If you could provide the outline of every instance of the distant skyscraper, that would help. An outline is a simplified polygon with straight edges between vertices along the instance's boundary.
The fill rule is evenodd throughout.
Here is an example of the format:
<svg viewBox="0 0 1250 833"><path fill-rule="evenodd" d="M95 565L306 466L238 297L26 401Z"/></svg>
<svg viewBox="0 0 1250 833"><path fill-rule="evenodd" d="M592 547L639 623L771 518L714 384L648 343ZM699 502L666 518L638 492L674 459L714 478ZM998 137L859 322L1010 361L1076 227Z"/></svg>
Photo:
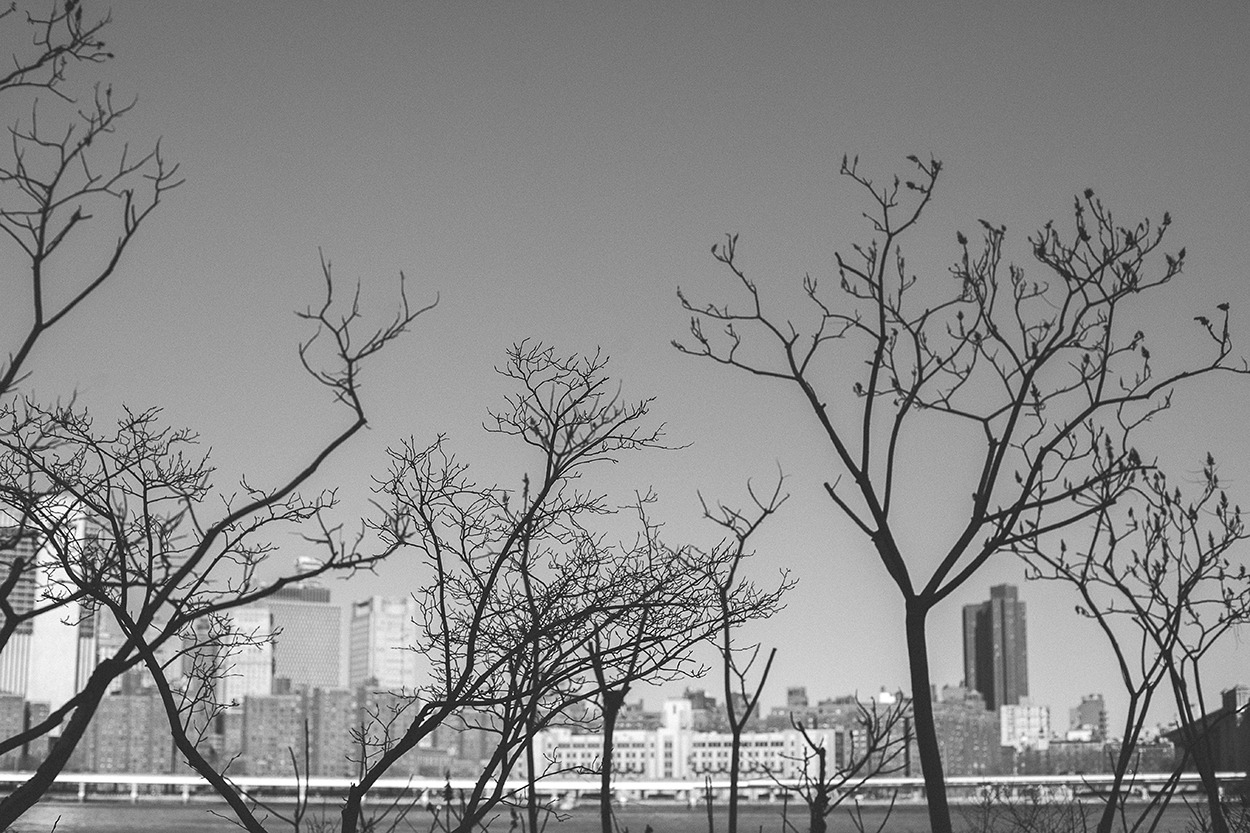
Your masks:
<svg viewBox="0 0 1250 833"><path fill-rule="evenodd" d="M27 620L19 624L0 654L0 692L15 694L25 697L29 678L33 621ZM34 535L19 536L15 526L9 525L0 529L0 580L7 579L15 560L21 558L25 564L33 564L38 552L38 543ZM34 606L36 587L35 569L29 568L24 570L9 596L9 601L17 615L28 613Z"/></svg>
<svg viewBox="0 0 1250 833"><path fill-rule="evenodd" d="M349 684L352 689L364 684L371 684L386 690L413 689L418 685L419 656L409 649L416 641L416 626L414 621L418 613L416 601L410 597L373 597L353 604L350 627L350 661Z"/></svg>
<svg viewBox="0 0 1250 833"><path fill-rule="evenodd" d="M273 643L269 636L273 632L272 615L267 608L247 606L228 611L230 636L224 637L222 643L216 648L220 663L220 676L216 683L218 702L224 705L233 704L235 708L241 708L246 696L270 696L273 685Z"/></svg>
<svg viewBox="0 0 1250 833"><path fill-rule="evenodd" d="M340 688L341 624L341 608L330 603L330 589L311 583L301 582L283 587L260 604L271 612L273 628L278 631L273 648L274 667L273 672L275 679L287 678L294 689Z"/></svg>
<svg viewBox="0 0 1250 833"><path fill-rule="evenodd" d="M33 702L46 703L52 710L60 707L79 691L95 667L95 617L76 602L69 602L20 624L0 655L0 691L18 694ZM24 613L68 595L67 578L56 557L58 551L71 559L89 558L99 538L99 528L64 500L53 500L38 510L37 525L53 531L47 537L28 531L20 533L13 522L0 517L0 580L7 578L15 560L22 557L27 565L9 597L16 613Z"/></svg>
<svg viewBox="0 0 1250 833"><path fill-rule="evenodd" d="M1026 619L1026 604L1018 600L1016 587L1005 584L992 587L989 600L980 604L966 605L963 609L964 666L966 687L981 693L988 709L995 710L1004 705L1018 705L1028 694Z"/></svg>

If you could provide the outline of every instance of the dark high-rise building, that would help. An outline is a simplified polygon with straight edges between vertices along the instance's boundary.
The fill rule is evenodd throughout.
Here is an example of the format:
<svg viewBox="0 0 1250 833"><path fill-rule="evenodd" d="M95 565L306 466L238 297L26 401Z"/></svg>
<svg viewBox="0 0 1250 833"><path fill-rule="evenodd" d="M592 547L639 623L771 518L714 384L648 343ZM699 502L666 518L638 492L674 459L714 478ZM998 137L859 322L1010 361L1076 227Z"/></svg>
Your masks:
<svg viewBox="0 0 1250 833"><path fill-rule="evenodd" d="M1018 599L1016 587L1004 584L992 587L989 600L980 604L966 605L963 609L963 628L965 683L968 689L980 692L988 709L995 710L1004 705L1017 705L1028 693L1026 620L1026 604Z"/></svg>

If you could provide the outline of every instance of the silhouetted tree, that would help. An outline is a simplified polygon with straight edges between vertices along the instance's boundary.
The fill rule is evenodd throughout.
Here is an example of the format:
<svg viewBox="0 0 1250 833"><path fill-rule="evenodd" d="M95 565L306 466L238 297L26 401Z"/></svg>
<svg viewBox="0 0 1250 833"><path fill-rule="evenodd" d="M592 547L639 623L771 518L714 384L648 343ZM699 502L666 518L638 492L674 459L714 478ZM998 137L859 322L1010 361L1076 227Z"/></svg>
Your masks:
<svg viewBox="0 0 1250 833"><path fill-rule="evenodd" d="M443 438L425 447L411 441L392 451L392 468L376 489L384 513L373 527L383 541L412 556L427 582L419 592L418 651L429 668L430 680L418 690L400 731L364 758L360 780L350 791L342 813L344 833L358 829L361 803L379 777L439 726L454 720L495 735L494 750L463 802L456 830L471 830L491 808L511 799L504 778L524 761L530 779L539 774L532 753L532 736L594 696L589 648L599 639L598 661L614 666L632 651L630 642L608 643L609 635L638 614L638 575L620 580L629 563L589 532L589 521L612 510L603 496L576 488L582 474L627 452L661 447L662 429L645 425L651 400L621 402L604 371L603 357L561 357L542 345L523 343L513 348L499 372L516 386L504 409L491 415L486 430L521 441L536 451L536 466L516 490L473 483L466 466L449 453ZM526 808L532 827L537 809L530 797Z"/></svg>
<svg viewBox="0 0 1250 833"><path fill-rule="evenodd" d="M14 110L30 108L30 115L10 125L11 158L0 165L0 229L15 248L13 286L5 293L7 312L19 323L0 370L0 431L37 419L24 414L18 386L30 374L29 363L37 344L110 279L143 223L171 189L178 187L177 166L166 163L158 146L138 157L124 148L111 159L102 148L134 105L115 102L110 88L96 90L90 103L82 107L66 89L68 71L79 63L99 63L111 57L100 38L109 18L84 18L82 5L72 0L37 12L13 5L0 13L0 25L28 44L12 55L12 68L0 78L0 98ZM13 605L10 598L19 583L35 583L35 558L16 550L24 540L37 550L36 535L62 539L73 518L68 512L45 513L37 529L31 528L30 507L47 490L38 471L18 459L3 459L7 523L0 605L0 650L7 646L15 632L35 619L81 601L81 596L63 593ZM40 93L52 96L51 111L62 120L50 129L48 104L40 120ZM55 258L78 246L72 269ZM91 248L91 236L114 237L112 243Z"/></svg>
<svg viewBox="0 0 1250 833"><path fill-rule="evenodd" d="M1113 763L1114 780L1098 824L1099 833L1111 833L1130 789L1136 749L1152 701L1159 688L1170 689L1179 717L1184 756L1177 770L1191 757L1202 778L1212 831L1228 831L1212 755L1210 732L1217 729L1206 713L1201 664L1216 642L1231 629L1250 620L1250 578L1244 558L1235 555L1235 545L1247 538L1240 508L1231 504L1219 481L1213 456L1207 456L1196 496L1187 496L1160 471L1122 473L1103 482L1102 490L1120 493L1114 508L1109 493L1090 500L1097 511L1081 546L1070 548L1066 540L1030 539L1015 546L1031 567L1032 577L1069 583L1082 597L1076 612L1095 621L1112 649L1129 701L1122 734L1123 741ZM1094 453L1095 470L1103 470L1114 453L1105 448ZM1146 811L1161 814L1172 791L1167 789Z"/></svg>
<svg viewBox="0 0 1250 833"><path fill-rule="evenodd" d="M157 658L163 648L194 638L198 647L240 639L218 622L228 610L260 600L292 582L328 572L365 569L390 554L393 548L364 554L326 518L337 499L332 490L306 497L299 492L331 455L367 424L359 389L362 363L405 331L421 311L404 305L391 322L370 334L350 333L360 325L357 301L340 317L334 310L329 266L325 265L326 301L305 315L319 327L301 351L309 371L349 412L350 422L296 463L294 473L274 487L260 488L243 483L240 494L224 497L213 488L207 455L195 453L195 435L161 425L158 411L128 412L111 432L99 432L87 412L74 405L45 408L27 400L9 409L0 423L0 500L5 513L25 519L19 534L34 536L40 545L41 615L87 617L109 622L122 636L122 644L100 662L78 692L37 725L0 742L0 751L19 747L60 727L60 734L30 779L0 802L0 823L8 824L35 803L66 764L111 683L131 668L143 665L155 681L181 753L210 783L220 777L187 736L196 703L205 704L205 689L178 692L166 671L172 657ZM321 549L321 563L312 571L262 579L260 569L274 551L273 534L283 528L295 528ZM318 341L329 340L330 365L316 362L311 355Z"/></svg>
<svg viewBox="0 0 1250 833"><path fill-rule="evenodd" d="M900 697L883 707L875 701L858 701L856 714L846 747L846 760L830 762L829 735L807 726L791 714L791 726L803 737L804 749L800 756L790 758L800 765L797 778L787 779L776 773L769 773L777 787L803 801L808 813L807 833L826 833L828 826L827 818L845 799L875 776L892 774L901 770L910 734L903 729L910 712L910 701ZM787 819L786 827L794 833L803 833Z"/></svg>
<svg viewBox="0 0 1250 833"><path fill-rule="evenodd" d="M742 766L742 736L756 711L776 655L776 648L770 648L758 673L755 669L763 647L761 643L742 645L735 637L744 620L734 614L734 599L744 595L752 599L754 605L772 612L781 608L783 595L796 583L784 570L777 586L770 590L761 589L745 577L743 563L750 555L749 543L761 525L781 507L789 496L781 491L784 480L780 475L771 493L759 494L748 482L748 492L752 506L745 510L718 503L713 507L703 500L704 516L728 533L719 550L729 554L708 573L715 590L716 629L709 639L720 654L722 691L726 719L730 736L729 784L727 833L737 833Z"/></svg>
<svg viewBox="0 0 1250 833"><path fill-rule="evenodd" d="M52 329L63 326L115 274L147 219L181 181L158 147L139 155L111 139L135 103L118 103L110 86L97 86L87 102L77 101L67 85L73 67L109 59L101 36L109 18L88 18L77 0L66 0L40 12L0 11L0 25L17 28L29 43L0 78L0 96L13 103L29 91L29 115L10 126L10 160L0 165L0 227L14 248L9 259L15 284L5 296L7 320L21 322L0 372L0 535L0 651L25 627L51 617L65 628L107 621L121 632L120 644L98 661L65 702L53 704L49 715L0 742L0 754L25 746L35 749L35 772L0 801L0 828L6 828L43 796L74 753L108 688L125 672L144 665L156 679L172 720L177 711L164 669L168 648L196 625L275 591L295 578L261 581L257 571L273 549L270 531L295 524L325 547L320 572L369 566L386 552L363 555L344 543L324 514L336 501L331 491L304 498L299 493L329 457L366 425L359 375L368 359L404 332L424 309L410 308L401 290L401 307L389 324L362 335L358 294L345 305L335 301L328 263L324 265L325 302L303 314L317 329L300 351L306 370L350 412L349 424L309 449L277 486L261 488L244 483L236 496L214 490L207 456L197 451L195 434L161 424L158 407L125 411L112 427L101 429L78 401L43 404L23 394L22 384L41 341Z"/></svg>
<svg viewBox="0 0 1250 833"><path fill-rule="evenodd" d="M654 496L640 496L635 506L641 528L636 540L611 561L612 573L610 580L624 603L623 615L616 616L589 641L587 653L593 675L592 690L600 712L604 748L599 765L600 789L600 824L602 833L613 833L612 792L615 729L619 715L633 684L643 681L653 684L701 674L707 669L695 662L691 652L700 642L719 637L727 623L731 629L751 621L770 617L779 609L781 594L763 592L749 582L735 581L725 588L725 577L734 570L745 555L746 537L705 551L689 545L674 549L661 539L660 526L649 517L647 507Z"/></svg>
<svg viewBox="0 0 1250 833"><path fill-rule="evenodd" d="M30 114L9 126L11 158L0 165L0 228L20 252L22 273L6 296L6 304L20 310L27 304L29 316L0 368L0 395L9 396L25 373L27 361L39 340L64 321L112 276L142 225L170 190L181 184L176 167L165 160L158 144L148 153L135 155L126 144L110 155L103 149L136 102L118 103L110 87L96 88L89 103L77 102L64 90L66 71L77 62L98 63L110 57L99 37L109 18L84 23L82 5L72 1L53 5L45 17L12 7L0 17L0 26L24 26L31 32L33 51L13 55L13 69L0 80L0 96L16 112L22 92L35 91L28 103ZM36 96L42 91L55 97L50 107ZM73 248L73 266L57 257ZM102 245L89 242L93 238L114 239Z"/></svg>
<svg viewBox="0 0 1250 833"><path fill-rule="evenodd" d="M1180 356L1175 369L1158 373L1144 332L1132 323L1145 300L1182 273L1186 253L1166 254L1161 249L1171 219L1120 226L1091 190L1076 198L1069 232L1049 222L1028 240L1039 277L1006 259L1004 228L982 220L980 244L958 233L955 262L945 283L910 272L901 247L932 199L942 165L909 156L915 178L878 183L861 172L857 160L844 159L840 171L867 195L869 237L834 256L837 279L832 291L810 275L803 283L811 323L802 329L784 314L768 309L760 282L747 276L735 233L711 251L732 275L745 299L737 304L703 303L680 291L681 302L692 315L689 341L675 343L680 350L793 388L818 425L836 464L824 487L835 509L860 532L904 598L904 633L908 652L917 741L933 831L947 833L952 828L932 710L926 627L928 614L998 553L1029 539L1087 520L1119 495L1100 486L1145 466L1128 441L1140 424L1168 407L1171 389L1217 370L1247 371L1244 364L1232 367L1227 306L1197 322L1209 342L1209 355ZM953 482L958 473L942 470L942 490L960 527L950 542L926 541L922 553L907 547L899 533L905 506L898 499L899 481L933 471L934 460L962 435L977 448L975 472L963 487ZM1109 444L1116 451L1101 471L1090 469L1091 450ZM936 554L936 566L922 574L922 555Z"/></svg>
<svg viewBox="0 0 1250 833"><path fill-rule="evenodd" d="M19 88L26 88L49 93L67 102L74 102L74 97L63 90L69 68L78 63L100 63L114 57L105 48L101 34L110 21L109 15L85 18L81 0L66 0L53 3L40 10L21 8L15 2L0 12L0 23L9 29L24 32L29 39L28 45L12 55L12 66L0 79L0 94Z"/></svg>

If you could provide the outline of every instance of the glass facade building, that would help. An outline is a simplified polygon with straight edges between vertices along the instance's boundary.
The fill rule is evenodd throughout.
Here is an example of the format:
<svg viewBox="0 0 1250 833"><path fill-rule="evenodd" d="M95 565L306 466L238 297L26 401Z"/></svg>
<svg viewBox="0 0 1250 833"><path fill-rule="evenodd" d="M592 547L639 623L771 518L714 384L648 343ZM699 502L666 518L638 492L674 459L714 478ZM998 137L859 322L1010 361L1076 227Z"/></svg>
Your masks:
<svg viewBox="0 0 1250 833"><path fill-rule="evenodd" d="M416 641L416 626L414 622L418 612L415 600L410 597L387 597L375 596L355 603L352 609L350 629L350 663L349 684L352 689L364 685L385 690L415 689L418 683L418 655L409 649Z"/></svg>
<svg viewBox="0 0 1250 833"><path fill-rule="evenodd" d="M270 612L276 635L273 656L273 675L276 683L286 679L293 690L310 690L314 688L336 688L341 686L341 608L330 601L330 589L316 584L303 582L283 587L263 602Z"/></svg>

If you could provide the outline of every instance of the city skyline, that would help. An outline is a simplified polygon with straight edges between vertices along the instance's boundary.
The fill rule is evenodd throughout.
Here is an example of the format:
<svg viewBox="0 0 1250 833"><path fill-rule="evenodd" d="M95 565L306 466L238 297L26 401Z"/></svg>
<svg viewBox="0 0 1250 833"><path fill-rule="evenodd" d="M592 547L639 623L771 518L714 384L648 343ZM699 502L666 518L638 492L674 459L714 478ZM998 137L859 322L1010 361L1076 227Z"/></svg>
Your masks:
<svg viewBox="0 0 1250 833"><path fill-rule="evenodd" d="M800 580L783 614L754 632L778 649L777 677L804 675L830 691L907 678L902 603L884 570L833 514L822 484L838 475L811 428L778 406L791 400L778 388L758 388L672 353L688 322L674 295L677 286L714 300L728 289L707 248L735 231L745 264L786 309L804 274L836 283L832 252L863 240L862 203L836 172L844 152L881 180L904 168L907 154L942 158L945 178L907 263L926 280L942 283L957 253L956 232L977 233L979 218L1008 225L1008 254L1032 273L1026 235L1052 218L1066 226L1073 196L1092 186L1123 221L1172 212L1171 246L1188 248L1190 279L1148 316L1159 362L1196 345L1193 318L1228 300L1237 319L1250 308L1250 288L1236 278L1250 261L1250 235L1244 234L1244 142L1250 115L1213 77L1243 77L1248 59L1235 34L1250 26L1248 9L1223 2L1188 11L1156 2L1134 14L1103 5L1074 16L976 3L940 14L918 2L881 9L818 7L719 14L696 2L635 15L614 8L509 8L478 17L449 7L372 8L347 17L326 6L293 19L280 8L115 10L105 75L117 91L140 98L126 136L157 138L186 177L79 328L55 334L29 383L34 394L76 390L104 422L122 403L162 406L169 424L191 426L213 450L219 488L229 494L238 478L274 481L303 442L336 424L321 391L300 377L294 347L305 334L291 314L318 292L318 246L348 283L360 278L367 312L385 311L402 268L413 300L442 299L406 344L365 378L371 428L317 483L339 491L344 523L369 512L370 476L384 469L386 445L445 434L483 480L518 489L528 461L479 429L503 389L493 372L511 342L532 336L565 351L603 349L627 397L653 396L675 451L624 462L601 482L617 501L654 486L667 536L710 546L718 533L699 522L698 494L739 502L749 478L758 483L783 470L791 497L775 526L762 528L752 572L761 578L788 567ZM1058 585L1032 585L1034 698L1067 703L1101 689L1119 714L1125 701L1097 627L1073 613L1077 595ZM1179 396L1149 446L1185 475L1208 449L1217 452L1234 501L1250 481L1250 444L1239 427L1250 393L1232 383L1192 401ZM936 558L968 496L964 437L943 432L944 445L901 486L905 544ZM995 583L1025 584L1019 562L999 556L930 615L932 658L952 681L961 673L960 611ZM356 577L360 596L414 590L400 561ZM1249 650L1231 640L1211 657L1218 684L1235 684ZM1195 436L1184 428L1200 413L1206 427Z"/></svg>
<svg viewBox="0 0 1250 833"><path fill-rule="evenodd" d="M315 688L352 690L370 683L382 690L412 690L421 684L417 654L405 648L416 638L417 601L410 596L372 596L334 603L330 587L315 581L294 583L262 601L230 611L229 618L238 637L226 643L230 673L218 683L221 702L242 701L246 696L280 693L290 688L311 690ZM1019 598L1019 587L1004 584L988 587L989 600L964 606L962 618L963 676L956 680L935 669L935 687L964 686L983 695L987 710L1028 701L1027 602ZM47 690L67 688L73 681L50 684L47 675L31 687L19 669L28 664L35 638L32 633L0 652L0 693L17 693L39 702ZM92 618L71 628L61 625L51 643L44 635L39 652L44 657L73 636L77 674L88 673L93 663L97 632L106 626ZM1072 703L1038 703L1061 713L1069 707L1073 716L1095 714L1082 707L1096 708L1101 717L1096 723L1101 737L1114 733L1115 723L1109 724L1103 692ZM801 689L805 699L810 688L806 679L775 680L770 690L784 694L780 701L792 706ZM35 588L48 582L40 571L24 578L31 591L17 596L17 606L33 603ZM859 692L900 691L910 695L906 688L889 682L867 680ZM643 701L649 703L673 696L670 691L644 689ZM8 550L5 557L37 554L41 548L33 544ZM827 692L823 700L834 701L849 692ZM698 684L700 677L669 686ZM92 657L80 657L88 642ZM760 707L777 707L766 697ZM102 642L100 650L109 651L111 642ZM84 531L86 522L80 520L75 528Z"/></svg>
<svg viewBox="0 0 1250 833"><path fill-rule="evenodd" d="M864 403L857 354L829 360L819 397L676 354L670 342L691 337L684 297L739 307L749 286L759 286L770 319L810 335L816 283L835 297L844 264L872 238L873 199L841 173L844 163L881 186L899 173L901 198L916 199L910 172L940 158L943 176L901 250L922 294L946 292L966 241L1004 225L1004 256L1025 282L1048 280L1028 234L1051 223L1064 240L1085 232L1071 207L1105 205L1128 230L1145 216L1169 231L1145 271L1170 270L1184 246L1184 275L1115 319L1132 342L1131 362L1165 376L1224 341L1209 322L1228 312L1230 363L1250 354L1246 155L1250 116L1228 79L1250 75L1245 4L1013 7L980 0L941 11L907 0L887 6L757 6L500 4L483 10L425 4L361 8L268 6L117 9L107 31L111 60L71 67L64 89L88 109L93 93L134 109L90 148L100 162L156 145L187 183L164 196L102 289L39 339L14 397L89 409L94 432L138 412L169 429L193 458L211 449L203 507L236 506L306 470L302 498L338 501L323 523L255 542L261 583L289 574L287 553L321 536L326 552L379 551L388 539L377 488L394 460L387 450L439 442L491 494L522 497L544 463L534 450L483 428L511 388L495 371L519 340L610 359L608 385L626 401L648 400L667 449L642 452L577 484L615 509L655 492L648 509L667 545L715 551L726 530L700 520L707 506L742 506L780 475L789 498L753 539L745 574L769 586L781 571L799 581L778 616L745 629L740 641L778 649L765 703L798 681L822 693L909 687L908 650L931 661L935 690L962 679L999 700L993 674L967 669L964 609L1006 583L1021 587L1029 605L1027 692L1059 717L1098 692L1114 727L1128 700L1108 643L1064 582L1025 583L1026 567L995 546L970 580L921 613L929 641L917 654L917 608L881 533L924 593L965 573L942 560L968 543L962 521L1000 499L973 459L985 442L976 425L929 408L888 446L905 462L859 526L841 515L834 492L864 482L802 409L809 403L841 426ZM1173 485L1203 480L1204 456L1212 451L1233 505L1250 500L1250 385L1234 376L1176 391L1171 410L1140 426L1129 458L1164 466ZM359 286L362 332L393 314L398 273L414 305L438 304L364 370L349 397L307 378L299 351L310 321L290 314L320 303L324 262L333 264L339 302ZM404 598L432 580L429 564L403 550L330 588L337 598ZM98 242L113 236L102 211L50 261L49 308L71 299ZM60 698L105 636L57 627L52 616L37 636L49 645ZM1207 697L1250 677L1250 649L1232 633L1204 658ZM323 464L304 470L302 460L352 419L340 405L359 393L369 424ZM274 689L281 648L245 667L241 691ZM613 544L635 537L624 512L597 518L594 532ZM350 640L339 621L339 684L352 680ZM30 310L15 302L0 313L20 341ZM728 238L750 283L739 286L723 260ZM1080 553L1083 529L1043 545ZM1154 699L1151 723L1172 718L1171 701ZM272 610L239 627L279 628ZM1041 730L1024 712L1016 736ZM33 118L27 98L13 119Z"/></svg>
<svg viewBox="0 0 1250 833"><path fill-rule="evenodd" d="M310 773L340 777L352 775L352 764L341 752L350 745L352 728L369 716L384 720L395 689L413 690L419 683L411 650L418 607L411 597L370 597L347 603L351 618L344 620L328 588L313 580L301 580L264 601L230 611L231 631L214 650L227 675L216 681L218 701L226 707L212 723L205 743L214 757L242 754L246 775L289 775L289 750L308 726ZM1101 757L1101 745L1112 737L1102 695L1085 695L1069 709L1067 730L1056 717L1065 711L1028 701L1026 603L1013 585L991 586L988 600L964 608L965 679L957 686L935 684L932 696L951 774L1018 772L1021 765L1051 772L1056 767L1094 765ZM667 696L658 709L647 710L642 698L625 710L626 718L617 735L622 777L689 778L722 767L730 738L720 704L692 678L680 697ZM862 699L842 692L810 698L807 687L785 679L785 703L757 709L742 740L747 769L762 767L792 775L806 741L794 726L796 722L833 752L839 766L846 764L856 738L854 719ZM75 756L76 767L102 772L160 772L177 770L180 758L162 728L158 702L141 669L122 678L102 704L101 718ZM601 752L602 735L584 728L546 730L537 741L545 759L567 766L590 766ZM459 731L438 734L413 754L412 771L426 774L453 762L471 772L480 743ZM39 703L47 686L28 679L22 692L0 692L0 723L12 723L56 703ZM44 651L35 632L28 647L0 652L0 668L11 666L13 657ZM349 684L340 686L338 658L342 643L348 645ZM100 636L100 650L110 650L109 630L91 617L90 636ZM891 708L901 700L883 685L873 708ZM1168 752L1152 745L1145 750L1162 767ZM899 765L906 775L913 775L914 749ZM3 763L10 768L22 766L22 756L13 754ZM47 584L46 565L33 578L34 585ZM74 524L76 539L86 539L85 523ZM10 549L36 556L40 546ZM655 753L661 744L673 752L661 758ZM1222 692L1225 703L1244 689ZM78 625L62 629L76 637L82 630ZM309 649L315 646L323 656L309 658Z"/></svg>
<svg viewBox="0 0 1250 833"><path fill-rule="evenodd" d="M292 690L354 690L371 684L380 690L413 690L422 683L417 654L406 648L416 638L417 601L409 596L373 596L335 603L331 588L315 580L295 582L266 599L228 613L234 636L217 653L228 653L228 674L217 683L220 701L242 703L247 696L277 694ZM940 688L961 687L980 693L987 709L1027 703L1046 707L1055 715L1069 714L1074 729L1078 715L1096 730L1095 738L1116 735L1115 715L1107 714L1105 693L1085 694L1070 703L1034 702L1029 698L1027 603L1014 585L1002 584L988 587L989 600L964 606L962 613L963 676L957 679L935 668L934 697ZM65 673L88 674L98 651L112 650L107 623L97 617L87 617L71 628L59 622L49 642L50 618L37 636L27 625L0 655L0 693L19 694L32 701L60 702L46 692L68 690L74 681L46 674L32 683L26 668L36 647L43 657L74 640L75 664L62 667ZM763 710L792 704L812 690L807 679L774 679L770 690L782 697L760 701ZM827 691L816 701L833 703L851 692L899 691L913 694L896 682L865 680L863 686L841 691ZM652 704L670 699L678 686L698 689L699 677L660 688L639 688L640 701ZM18 608L33 603L35 590L49 581L40 570L23 578L30 587L15 598ZM32 543L6 550L5 558L38 554L42 548ZM84 538L88 523L80 517L72 526ZM295 562L302 571L313 562L301 555ZM1155 724L1162 726L1175 716L1159 713ZM120 679L111 691L122 691Z"/></svg>

